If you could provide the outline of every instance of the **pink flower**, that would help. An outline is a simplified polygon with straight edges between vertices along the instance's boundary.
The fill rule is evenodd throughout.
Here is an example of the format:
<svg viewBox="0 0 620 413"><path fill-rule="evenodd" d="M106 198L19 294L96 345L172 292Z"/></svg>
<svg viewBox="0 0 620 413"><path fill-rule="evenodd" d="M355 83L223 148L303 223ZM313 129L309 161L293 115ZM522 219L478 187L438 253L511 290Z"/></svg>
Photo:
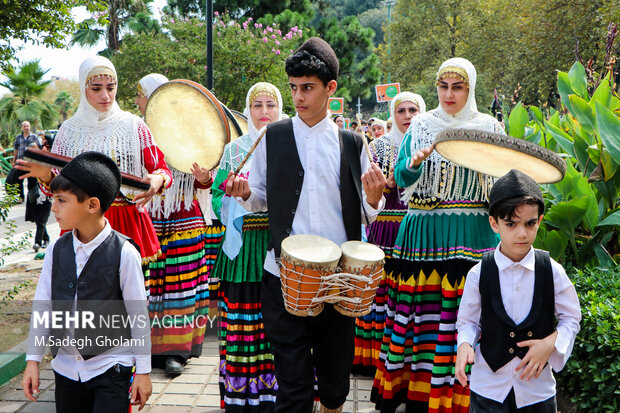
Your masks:
<svg viewBox="0 0 620 413"><path fill-rule="evenodd" d="M219 12L218 11L214 11L214 15L217 16L219 16Z"/></svg>
<svg viewBox="0 0 620 413"><path fill-rule="evenodd" d="M273 32L273 28L272 27L268 27L267 29L269 32Z"/></svg>
<svg viewBox="0 0 620 413"><path fill-rule="evenodd" d="M267 43L268 41L267 37L264 37L263 40L264 43Z"/></svg>
<svg viewBox="0 0 620 413"><path fill-rule="evenodd" d="M297 30L297 26L293 27L291 30L292 32L296 32Z"/></svg>
<svg viewBox="0 0 620 413"><path fill-rule="evenodd" d="M281 30L277 30L278 35L282 36L282 34Z"/></svg>
<svg viewBox="0 0 620 413"><path fill-rule="evenodd" d="M276 51L275 48L272 48L272 52L276 53L274 52Z"/></svg>
<svg viewBox="0 0 620 413"><path fill-rule="evenodd" d="M207 70L208 68L207 64L206 66L205 64L204 69Z"/></svg>
<svg viewBox="0 0 620 413"><path fill-rule="evenodd" d="M250 37L255 38L255 35L253 34L250 35L252 36Z"/></svg>
<svg viewBox="0 0 620 413"><path fill-rule="evenodd" d="M260 27L258 25L258 23L254 23L254 27L256 28Z"/></svg>
<svg viewBox="0 0 620 413"><path fill-rule="evenodd" d="M260 24L259 22L258 27L262 28L263 26L261 22Z"/></svg>
<svg viewBox="0 0 620 413"><path fill-rule="evenodd" d="M218 36L222 37L220 36L222 36L221 32L218 31Z"/></svg>
<svg viewBox="0 0 620 413"><path fill-rule="evenodd" d="M251 42L249 39L247 42L248 46Z"/></svg>
<svg viewBox="0 0 620 413"><path fill-rule="evenodd" d="M272 35L271 36L272 39L276 39L276 35L274 34Z"/></svg>
<svg viewBox="0 0 620 413"><path fill-rule="evenodd" d="M277 54L275 55L280 55L281 53L282 52L278 49L278 51L277 49L275 53Z"/></svg>
<svg viewBox="0 0 620 413"><path fill-rule="evenodd" d="M173 23L174 25L175 21L174 19L173 19L171 19L171 23Z"/></svg>
<svg viewBox="0 0 620 413"><path fill-rule="evenodd" d="M246 21L253 21L253 18L251 17Z"/></svg>
<svg viewBox="0 0 620 413"><path fill-rule="evenodd" d="M280 45L280 42L277 40L275 40L275 44L278 45Z"/></svg>

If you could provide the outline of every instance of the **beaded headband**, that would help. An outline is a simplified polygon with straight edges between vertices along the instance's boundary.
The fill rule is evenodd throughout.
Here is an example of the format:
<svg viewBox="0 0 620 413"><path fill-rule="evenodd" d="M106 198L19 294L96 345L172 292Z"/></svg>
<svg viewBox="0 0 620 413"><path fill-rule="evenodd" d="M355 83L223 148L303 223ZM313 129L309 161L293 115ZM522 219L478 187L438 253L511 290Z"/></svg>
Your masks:
<svg viewBox="0 0 620 413"><path fill-rule="evenodd" d="M418 106L419 109L420 107L420 105L416 98L405 96L399 98L394 101L394 111L401 103L406 102L411 102Z"/></svg>
<svg viewBox="0 0 620 413"><path fill-rule="evenodd" d="M139 83L138 82L137 87L138 94L145 96L146 96L146 94L143 89L142 85Z"/></svg>
<svg viewBox="0 0 620 413"><path fill-rule="evenodd" d="M116 75L113 70L105 66L97 66L90 71L87 77L86 82L87 87L92 81L97 80L101 80L106 77L112 78L112 79L116 80Z"/></svg>
<svg viewBox="0 0 620 413"><path fill-rule="evenodd" d="M265 95L271 98L276 102L278 102L277 94L276 93L272 86L266 83L258 83L254 88L251 93L249 97L249 101L250 105L259 95Z"/></svg>
<svg viewBox="0 0 620 413"><path fill-rule="evenodd" d="M469 84L468 76L466 71L462 68L454 66L447 66L440 70L437 75L436 82L437 87L443 78L459 78L466 83Z"/></svg>

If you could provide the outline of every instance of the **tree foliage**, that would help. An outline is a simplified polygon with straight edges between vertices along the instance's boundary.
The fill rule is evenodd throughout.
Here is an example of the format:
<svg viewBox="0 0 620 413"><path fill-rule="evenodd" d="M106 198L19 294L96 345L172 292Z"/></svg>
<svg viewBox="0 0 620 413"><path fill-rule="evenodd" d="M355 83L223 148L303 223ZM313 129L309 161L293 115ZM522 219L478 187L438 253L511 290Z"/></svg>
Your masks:
<svg viewBox="0 0 620 413"><path fill-rule="evenodd" d="M0 65L6 67L17 51L23 47L15 44L17 40L26 43L34 43L57 48L64 47L64 39L66 35L73 33L76 28L76 24L71 14L71 8L78 6L85 6L92 12L103 9L105 5L103 0L77 0L65 1L43 0L2 0L0 8Z"/></svg>
<svg viewBox="0 0 620 413"><path fill-rule="evenodd" d="M149 18L150 12L148 5L152 0L106 0L107 10L102 13L98 13L91 18L80 23L72 38L71 43L86 46L93 46L105 36L108 54L112 51L116 51L120 46L121 36L121 32L127 28L139 31L155 31L159 30L159 26L157 22Z"/></svg>
<svg viewBox="0 0 620 413"><path fill-rule="evenodd" d="M42 96L51 81L42 79L48 70L43 70L40 66L38 60L25 63L17 69L10 65L3 73L7 78L6 82L1 82L0 85L8 89L11 92L0 100L0 115L8 124L14 124L14 128L18 127L19 123L25 120L30 121L34 128L39 127L46 128L53 125L58 115L55 105L42 100Z"/></svg>
<svg viewBox="0 0 620 413"><path fill-rule="evenodd" d="M214 94L231 109L242 111L245 106L245 97L248 89L255 83L261 81L271 82L279 88L284 99L284 109L290 111L294 109L288 91L288 81L284 69L284 60L301 42L302 30L295 28L289 32L282 32L277 25L265 26L252 20L241 23L231 20L229 15L216 18L214 26ZM162 73L170 79L180 78L189 79L206 85L206 32L203 21L195 18L185 19L165 18L163 22L165 33L128 35L124 38L120 51L111 57L119 76L118 101L126 108L132 107L136 92L136 85L140 78L150 73Z"/></svg>
<svg viewBox="0 0 620 413"><path fill-rule="evenodd" d="M492 92L494 87L513 104L520 100L528 104L557 103L555 84L556 70L567 70L577 58L582 58L585 64L592 57L589 67L599 71L605 51L603 46L608 23L620 20L619 9L612 0L578 2L567 0L524 0L517 2L506 0L400 0L393 11L392 23L388 29L391 35L391 52L386 38L379 48L383 70L391 72L393 80L400 81L403 87L421 93L431 108L437 103L433 80L438 67L445 59L455 56L465 57L475 65L478 73L477 96L479 109L486 109L492 101Z"/></svg>

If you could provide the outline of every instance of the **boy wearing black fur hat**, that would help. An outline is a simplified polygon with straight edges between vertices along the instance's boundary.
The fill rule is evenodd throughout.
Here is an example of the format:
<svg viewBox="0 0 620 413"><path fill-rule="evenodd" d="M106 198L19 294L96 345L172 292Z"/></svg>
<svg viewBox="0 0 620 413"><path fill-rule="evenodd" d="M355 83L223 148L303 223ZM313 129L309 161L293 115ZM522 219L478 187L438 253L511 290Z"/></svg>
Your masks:
<svg viewBox="0 0 620 413"><path fill-rule="evenodd" d="M130 403L139 404L142 409L151 393L150 370L150 331L140 254L129 239L113 230L104 216L120 189L121 172L112 159L98 152L84 152L68 163L50 185L54 197L52 209L62 230L71 230L49 246L35 295L26 368L22 382L24 395L35 402L39 391L39 367L46 345L50 346L53 356L52 366L55 376L55 399L57 412L110 412L127 413ZM52 318L60 314L66 317L59 325L42 321L44 316ZM117 323L118 317L133 317L134 323L128 328L123 322ZM134 364L136 372L131 394L129 390ZM103 330L102 319L107 319L109 329ZM85 322L84 315L91 316L91 324Z"/></svg>
<svg viewBox="0 0 620 413"><path fill-rule="evenodd" d="M489 201L489 219L492 229L500 235L501 243L494 252L486 254L480 263L472 268L467 277L457 319L458 345L456 364L456 377L463 386L467 386L466 365L473 363L470 381L471 393L470 412L556 412L555 382L551 368L559 372L570 356L581 317L578 298L574 287L561 265L549 257L548 253L532 248L544 211L544 203L541 190L534 180L518 170L511 170L508 174L497 180L490 192Z"/></svg>
<svg viewBox="0 0 620 413"><path fill-rule="evenodd" d="M279 279L280 271L276 260L280 255L282 241L291 234L313 234L329 239L339 245L348 240L360 240L361 225L374 219L384 205L383 191L386 181L378 166L369 162L360 136L338 128L328 117L328 99L336 92L339 69L338 59L329 44L318 38L311 38L286 60L286 70L297 114L294 118L274 123L267 127L266 135L255 150L249 181L229 174L226 193L236 197L248 211L268 211L272 241L264 265L261 302L265 329L274 351L276 377L279 385L275 412L311 412L313 408L313 387L316 373L322 412L340 412L349 391L349 376L354 352L354 318L343 316L328 304L317 317L301 317L290 314L285 310Z"/></svg>

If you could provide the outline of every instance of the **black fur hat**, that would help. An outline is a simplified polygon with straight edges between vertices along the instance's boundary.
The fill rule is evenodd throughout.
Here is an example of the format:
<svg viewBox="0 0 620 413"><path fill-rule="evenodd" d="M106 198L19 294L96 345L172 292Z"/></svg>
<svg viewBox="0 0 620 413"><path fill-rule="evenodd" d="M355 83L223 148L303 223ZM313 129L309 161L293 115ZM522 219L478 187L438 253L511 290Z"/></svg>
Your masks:
<svg viewBox="0 0 620 413"><path fill-rule="evenodd" d="M516 169L513 169L497 180L490 191L489 198L489 206L490 212L496 206L509 199L527 196L532 196L541 207L541 210L544 210L544 201L542 192L539 185L528 175Z"/></svg>
<svg viewBox="0 0 620 413"><path fill-rule="evenodd" d="M333 49L327 42L320 38L316 37L312 37L300 46L295 52L306 51L320 60L325 63L325 64L333 75L334 80L337 80L339 73L339 64L338 59Z"/></svg>
<svg viewBox="0 0 620 413"><path fill-rule="evenodd" d="M121 173L115 162L109 157L99 152L89 151L80 154L70 161L59 173L85 192L88 196L98 198L100 202L102 211L106 211L110 206L120 191L121 177Z"/></svg>

